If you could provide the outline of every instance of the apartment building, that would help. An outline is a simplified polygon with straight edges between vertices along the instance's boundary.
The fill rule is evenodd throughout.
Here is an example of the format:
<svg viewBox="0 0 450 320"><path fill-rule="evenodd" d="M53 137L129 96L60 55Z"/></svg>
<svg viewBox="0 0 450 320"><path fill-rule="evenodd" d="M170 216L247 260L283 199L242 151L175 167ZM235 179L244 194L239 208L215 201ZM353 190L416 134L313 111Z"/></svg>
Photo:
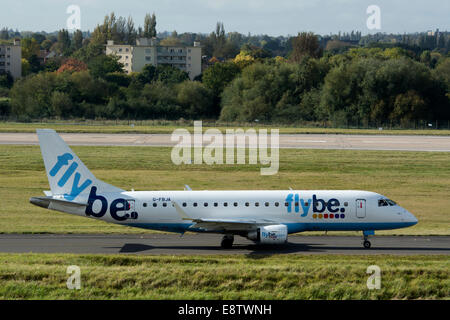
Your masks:
<svg viewBox="0 0 450 320"><path fill-rule="evenodd" d="M195 41L194 46L161 46L156 43L156 39L141 38L136 41L136 45L121 45L115 44L112 40L108 41L106 48L106 54L113 54L119 57L119 61L124 65L124 69L126 73L136 72L140 72L145 65L150 64L155 66L160 65L170 65L179 69L187 72L191 80L201 74L201 44Z"/></svg>
<svg viewBox="0 0 450 320"><path fill-rule="evenodd" d="M0 44L0 74L8 72L13 76L14 80L21 77L22 72L21 57L22 59L21 53L21 49L20 40L16 39L13 44Z"/></svg>

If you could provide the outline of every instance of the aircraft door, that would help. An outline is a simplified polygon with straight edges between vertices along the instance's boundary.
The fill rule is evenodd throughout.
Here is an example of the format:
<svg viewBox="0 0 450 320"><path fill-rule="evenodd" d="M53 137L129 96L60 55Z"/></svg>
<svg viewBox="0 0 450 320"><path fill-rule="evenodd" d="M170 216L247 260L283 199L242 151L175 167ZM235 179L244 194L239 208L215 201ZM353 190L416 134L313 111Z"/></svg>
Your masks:
<svg viewBox="0 0 450 320"><path fill-rule="evenodd" d="M137 212L135 210L135 200L126 200L126 214L132 219L137 219Z"/></svg>
<svg viewBox="0 0 450 320"><path fill-rule="evenodd" d="M357 199L356 202L356 214L357 218L365 218L366 216L366 200L364 199Z"/></svg>

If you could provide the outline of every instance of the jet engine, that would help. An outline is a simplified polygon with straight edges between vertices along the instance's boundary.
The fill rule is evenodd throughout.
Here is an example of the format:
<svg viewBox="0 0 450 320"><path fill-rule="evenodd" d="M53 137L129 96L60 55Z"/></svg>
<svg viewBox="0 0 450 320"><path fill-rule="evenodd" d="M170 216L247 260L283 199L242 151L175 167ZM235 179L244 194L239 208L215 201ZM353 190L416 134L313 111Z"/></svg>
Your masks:
<svg viewBox="0 0 450 320"><path fill-rule="evenodd" d="M258 243L263 244L283 244L287 242L287 238L288 234L286 225L280 225L275 225L261 226L255 230L251 231L247 234L247 238Z"/></svg>

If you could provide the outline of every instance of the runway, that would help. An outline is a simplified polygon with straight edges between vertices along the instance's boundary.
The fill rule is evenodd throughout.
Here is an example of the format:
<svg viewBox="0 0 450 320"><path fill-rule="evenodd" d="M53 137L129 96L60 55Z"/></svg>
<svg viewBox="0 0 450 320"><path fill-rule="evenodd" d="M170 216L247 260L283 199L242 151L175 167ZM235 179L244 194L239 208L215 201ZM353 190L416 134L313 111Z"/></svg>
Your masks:
<svg viewBox="0 0 450 320"><path fill-rule="evenodd" d="M450 152L450 136L383 135L343 135L321 134L279 134L279 148L286 148L309 149L337 149L360 150L386 150L409 151L431 151ZM171 147L177 145L181 139L172 141L170 134L112 134L90 133L61 133L62 138L70 145L111 146L167 146ZM37 135L34 133L0 133L0 144L38 145ZM208 145L210 136L203 134L203 146ZM270 132L268 135L268 141L270 141ZM226 141L224 136L223 141L224 146Z"/></svg>
<svg viewBox="0 0 450 320"><path fill-rule="evenodd" d="M289 236L289 243L284 246L259 246L244 238L236 236L233 248L229 249L220 248L221 235L211 234L191 234L180 237L181 235L169 234L129 235L85 235L81 234L59 235L1 234L0 239L0 252L9 253L64 253L87 254L140 254L193 255L242 254L328 254L371 255L383 254L396 255L450 255L450 236L379 236L371 237L372 249L363 249L361 237L353 236L305 236L299 235Z"/></svg>

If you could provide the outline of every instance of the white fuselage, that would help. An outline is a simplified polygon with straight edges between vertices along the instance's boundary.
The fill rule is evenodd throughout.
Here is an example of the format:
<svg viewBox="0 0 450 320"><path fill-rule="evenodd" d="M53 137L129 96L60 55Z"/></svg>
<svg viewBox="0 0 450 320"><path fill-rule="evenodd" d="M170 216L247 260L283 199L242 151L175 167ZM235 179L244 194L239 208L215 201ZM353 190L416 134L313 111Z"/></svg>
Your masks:
<svg viewBox="0 0 450 320"><path fill-rule="evenodd" d="M250 191L136 191L117 193L91 193L90 198L81 196L79 201L89 203L92 214L87 214L87 209L81 208L77 209L59 208L53 204L48 208L86 216L86 215L109 222L141 228L179 232L192 231L223 232L220 230L196 228L192 221L182 220L173 203L178 204L188 216L194 219L198 218L209 219L243 219L259 221L267 221L271 224L281 224L286 225L289 233L308 231L331 230L353 230L357 231L391 229L406 227L416 224L417 220L410 212L397 205L379 206L379 199L387 199L379 194L365 191L317 190ZM124 199L129 204L125 209L120 199ZM241 226L236 231L243 231L247 228Z"/></svg>

